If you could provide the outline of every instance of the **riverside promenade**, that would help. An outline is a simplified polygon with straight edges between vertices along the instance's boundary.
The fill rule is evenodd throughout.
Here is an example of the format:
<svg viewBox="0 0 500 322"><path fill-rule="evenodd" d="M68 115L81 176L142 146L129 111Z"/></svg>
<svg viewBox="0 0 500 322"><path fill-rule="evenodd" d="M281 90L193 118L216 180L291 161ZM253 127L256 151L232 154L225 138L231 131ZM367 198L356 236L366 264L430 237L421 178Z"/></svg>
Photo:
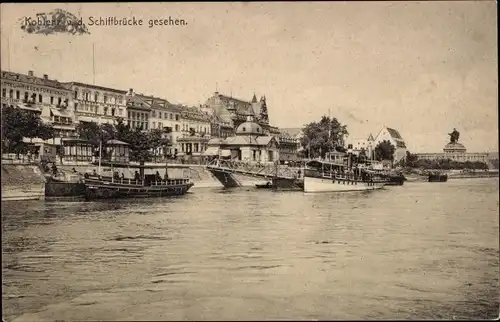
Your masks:
<svg viewBox="0 0 500 322"><path fill-rule="evenodd" d="M45 178L39 166L39 162L22 156L19 158L2 158L1 174L2 194L1 201L23 200L43 200L45 195ZM215 188L224 186L206 169L205 164L192 164L171 163L167 164L169 177L188 178L196 185L192 188ZM62 165L59 160L56 164L59 172L71 173L75 170L80 173L90 173L99 171L98 166L89 162L63 161ZM144 165L155 168L163 175L165 170L165 163L153 163L149 162ZM111 173L111 167L107 166L101 166L101 173ZM133 170L123 169L127 176L133 176ZM139 164L133 162L129 165L132 167Z"/></svg>

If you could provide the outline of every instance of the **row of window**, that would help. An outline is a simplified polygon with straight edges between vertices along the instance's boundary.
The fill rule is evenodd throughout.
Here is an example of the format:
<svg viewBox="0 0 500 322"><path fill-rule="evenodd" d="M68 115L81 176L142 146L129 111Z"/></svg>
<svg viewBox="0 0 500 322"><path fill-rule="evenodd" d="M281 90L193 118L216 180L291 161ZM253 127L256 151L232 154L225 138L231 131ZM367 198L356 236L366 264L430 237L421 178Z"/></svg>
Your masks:
<svg viewBox="0 0 500 322"><path fill-rule="evenodd" d="M102 108L102 113L103 115L114 116L122 116L123 112L122 109L118 109L113 107L111 108L105 106L103 107ZM75 101L75 110L78 111L86 111L91 112L98 113L98 106L90 106L86 104L80 106Z"/></svg>
<svg viewBox="0 0 500 322"><path fill-rule="evenodd" d="M128 119L133 120L137 120L146 121L146 123L149 119L149 114L145 112L128 111Z"/></svg>
<svg viewBox="0 0 500 322"><path fill-rule="evenodd" d="M135 120L135 121L130 120L126 123L132 128L136 128L138 127L144 130L148 130L149 126L148 127L148 122L139 121Z"/></svg>
<svg viewBox="0 0 500 322"><path fill-rule="evenodd" d="M183 129L181 130L186 131L184 132L190 131L191 128L196 132L202 133L200 132L209 133L210 133L210 126L204 126L196 125L196 127L190 127L189 124L183 124Z"/></svg>
<svg viewBox="0 0 500 322"><path fill-rule="evenodd" d="M156 112L158 111L153 110L151 116L157 118L155 117L162 118L162 114L164 119L168 119L173 120L174 118L174 114L172 113L163 112L163 113L160 111ZM178 121L180 120L180 118L179 114L175 114L175 120Z"/></svg>
<svg viewBox="0 0 500 322"><path fill-rule="evenodd" d="M103 103L116 104L122 104L123 100L122 96L115 97L113 96L108 96L107 94L103 94ZM91 101L92 96L90 92L83 92L82 99L85 101ZM98 92L95 92L93 98L93 102L98 102L100 97ZM78 100L78 90L74 90L74 98Z"/></svg>
<svg viewBox="0 0 500 322"><path fill-rule="evenodd" d="M24 99L26 102L37 103L42 103L44 102L44 98L42 94L30 93L26 91L24 93ZM7 90L6 88L2 88L2 97L8 98L14 98L18 100L20 99L21 94L22 93L18 90L15 91L15 97L14 94L14 90L12 89L9 90L9 96L7 96ZM67 105L68 103L68 99L64 99L64 101L61 97L57 97L57 105L61 105L63 102ZM50 96L49 100L50 104L55 104L56 100L55 100L54 96Z"/></svg>
<svg viewBox="0 0 500 322"><path fill-rule="evenodd" d="M156 129L162 129L163 127L163 123L161 122L155 123L157 122L152 122L152 129L158 128ZM177 124L175 124L175 130L177 133L180 129L180 126Z"/></svg>

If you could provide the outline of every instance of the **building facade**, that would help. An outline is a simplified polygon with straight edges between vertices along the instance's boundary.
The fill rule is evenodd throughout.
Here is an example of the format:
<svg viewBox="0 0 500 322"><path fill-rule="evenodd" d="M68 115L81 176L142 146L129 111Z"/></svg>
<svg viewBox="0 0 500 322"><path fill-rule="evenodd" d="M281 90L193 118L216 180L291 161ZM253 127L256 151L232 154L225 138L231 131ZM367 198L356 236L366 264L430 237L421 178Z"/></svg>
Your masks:
<svg viewBox="0 0 500 322"><path fill-rule="evenodd" d="M205 155L210 156L218 156L227 157L235 161L242 161L248 163L271 163L280 160L280 154L279 143L275 136L267 135L262 127L258 123L254 121L253 116L249 115L246 122L241 123L237 128L235 132L235 136L231 136L224 139L218 138L214 138L207 143L210 148L205 151Z"/></svg>
<svg viewBox="0 0 500 322"><path fill-rule="evenodd" d="M60 138L74 136L75 134L75 119L73 102L70 90L61 83L56 80L49 79L47 73L40 77L35 76L33 71L29 71L28 74L1 71L1 101L2 107L10 106L17 107L28 110L40 115L42 121L52 125L56 131L56 136L52 141L53 143L60 142Z"/></svg>
<svg viewBox="0 0 500 322"><path fill-rule="evenodd" d="M387 127L383 127L374 139L373 144L373 150L380 143L386 140L390 142L395 147L394 158L393 163L397 163L405 159L407 150L406 144L401 135L398 131L392 128Z"/></svg>
<svg viewBox="0 0 500 322"><path fill-rule="evenodd" d="M259 124L266 133L268 132L270 127L269 122L268 110L265 96L262 96L260 100L254 95L251 101L246 101L221 94L219 92L215 92L213 96L207 99L203 107L205 109L212 109L216 115L220 117L227 122L232 122L233 128L237 128L241 123L246 122L248 115L252 115L255 122Z"/></svg>
<svg viewBox="0 0 500 322"><path fill-rule="evenodd" d="M140 128L146 131L150 129L150 120L152 108L147 102L144 96L139 94L136 95L132 88L131 88L126 95L126 102L127 116L126 120L128 125L132 128Z"/></svg>
<svg viewBox="0 0 500 322"><path fill-rule="evenodd" d="M202 157L212 133L212 124L211 117L207 112L202 110L201 108L177 105L181 112L181 133L177 139L177 143L180 148L180 156L188 155L186 156Z"/></svg>
<svg viewBox="0 0 500 322"><path fill-rule="evenodd" d="M74 112L78 122L95 122L99 124L114 124L117 118L122 118L126 120L127 116L126 109L126 91L94 85L76 82L68 82L64 84L68 89L72 91L72 97L74 104Z"/></svg>
<svg viewBox="0 0 500 322"><path fill-rule="evenodd" d="M489 163L489 153L467 153L464 145L460 143L456 142L449 142L443 149L443 153L419 153L415 154L418 159L433 160L447 160L447 159L458 162L478 162Z"/></svg>

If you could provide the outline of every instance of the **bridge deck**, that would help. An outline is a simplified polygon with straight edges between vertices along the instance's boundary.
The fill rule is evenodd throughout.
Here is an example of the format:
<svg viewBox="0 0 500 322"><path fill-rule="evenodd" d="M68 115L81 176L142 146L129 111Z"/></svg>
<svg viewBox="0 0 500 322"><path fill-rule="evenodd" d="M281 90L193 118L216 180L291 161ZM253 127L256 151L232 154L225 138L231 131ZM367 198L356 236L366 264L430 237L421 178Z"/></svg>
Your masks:
<svg viewBox="0 0 500 322"><path fill-rule="evenodd" d="M208 170L213 171L229 173L236 173L254 176L269 178L276 177L274 178L291 179L297 179L301 176L303 171L299 168L270 164L252 164L244 162L230 161L221 161L214 164L208 165L207 168ZM301 171L299 176L299 170Z"/></svg>

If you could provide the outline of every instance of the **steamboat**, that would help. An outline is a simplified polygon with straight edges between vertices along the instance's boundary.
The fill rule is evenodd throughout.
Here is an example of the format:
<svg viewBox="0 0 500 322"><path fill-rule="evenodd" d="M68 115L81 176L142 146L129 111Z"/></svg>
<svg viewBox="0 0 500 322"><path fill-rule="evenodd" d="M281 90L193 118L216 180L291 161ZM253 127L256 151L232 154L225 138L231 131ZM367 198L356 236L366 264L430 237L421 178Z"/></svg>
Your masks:
<svg viewBox="0 0 500 322"><path fill-rule="evenodd" d="M343 164L325 160L313 160L306 163L306 167L304 171L304 192L336 192L359 191L380 189L390 182L389 178L369 169L360 167L349 167Z"/></svg>

